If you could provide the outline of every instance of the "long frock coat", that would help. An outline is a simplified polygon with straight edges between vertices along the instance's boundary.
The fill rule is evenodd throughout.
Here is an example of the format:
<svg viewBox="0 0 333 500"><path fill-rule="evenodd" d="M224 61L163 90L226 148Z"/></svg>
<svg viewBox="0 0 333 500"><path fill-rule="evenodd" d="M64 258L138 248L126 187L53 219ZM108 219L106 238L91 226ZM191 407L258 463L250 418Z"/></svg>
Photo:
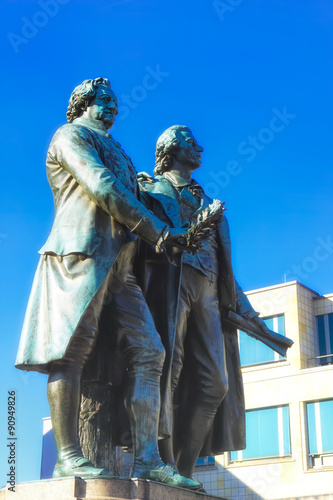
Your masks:
<svg viewBox="0 0 333 500"><path fill-rule="evenodd" d="M41 256L33 284L24 323L16 361L17 368L48 373L51 362L62 359L85 311L102 285L129 233L133 233L151 244L156 244L165 226L138 201L136 173L131 161L120 146L101 126L99 122L79 117L71 124L64 125L54 135L47 154L47 176L53 193L55 208L55 220L48 239L40 251ZM63 257L68 255L78 256L68 261ZM52 260L48 255L57 256Z"/></svg>
<svg viewBox="0 0 333 500"><path fill-rule="evenodd" d="M232 266L230 233L227 218L223 215L222 220L217 224L216 235L218 246L217 255L219 271L218 279L219 299L223 333L225 342L229 387L227 394L218 409L211 430L201 451L200 456L216 455L226 451L245 449L246 444L245 431L245 404L237 334L237 330L224 323L224 319L230 309L247 318L253 318L257 315L243 291L235 279ZM170 392L170 381L172 354L175 336L175 332L179 287L181 276L181 264L176 267L171 259L167 260L163 254L159 260L155 253L147 245L142 245L142 255L141 259L146 261L145 273L141 278L146 299L152 313L166 351L166 359L163 377L165 386ZM175 192L169 181L162 176L156 176L156 178L140 182L142 200L151 211L161 220L172 227L181 227L181 217L179 205L175 196ZM176 414L174 436L176 449L179 436L177 422L181 423L190 409L191 399L195 398L195 393L191 383L190 371L186 369L186 358L176 398ZM207 206L213 201L203 193L203 206Z"/></svg>

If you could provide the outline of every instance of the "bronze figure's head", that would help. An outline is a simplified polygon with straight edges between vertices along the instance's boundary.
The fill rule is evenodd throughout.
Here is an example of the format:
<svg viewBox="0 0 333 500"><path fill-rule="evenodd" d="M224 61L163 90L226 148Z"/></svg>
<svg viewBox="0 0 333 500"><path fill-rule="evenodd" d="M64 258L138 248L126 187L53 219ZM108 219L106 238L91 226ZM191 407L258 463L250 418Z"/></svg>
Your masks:
<svg viewBox="0 0 333 500"><path fill-rule="evenodd" d="M203 149L197 142L189 128L183 125L174 125L165 130L159 138L157 142L155 155L156 157L154 173L156 175L161 175L165 172L172 169L175 160L187 165L192 171L201 166L201 153Z"/></svg>
<svg viewBox="0 0 333 500"><path fill-rule="evenodd" d="M84 115L91 120L101 120L104 124L106 129L108 129L113 125L115 117L118 112L118 106L117 99L111 88L110 80L99 77L96 79L85 80L78 86L74 90L71 95L66 116L68 123L72 123L75 119Z"/></svg>

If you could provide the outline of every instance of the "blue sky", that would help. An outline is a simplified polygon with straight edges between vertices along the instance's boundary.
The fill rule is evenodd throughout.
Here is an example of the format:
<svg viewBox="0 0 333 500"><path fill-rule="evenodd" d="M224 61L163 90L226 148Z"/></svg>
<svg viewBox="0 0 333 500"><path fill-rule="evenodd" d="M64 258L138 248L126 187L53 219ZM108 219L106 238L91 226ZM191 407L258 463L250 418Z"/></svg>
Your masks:
<svg viewBox="0 0 333 500"><path fill-rule="evenodd" d="M204 149L202 167L195 176L210 195L225 201L232 234L234 268L239 281L245 290L278 284L286 280L297 279L322 294L333 292L333 235L332 218L333 180L332 157L333 73L333 8L329 0L177 0L40 0L3 0L0 24L3 68L2 89L0 213L1 319L2 330L0 372L0 485L5 484L7 471L7 390L17 392L18 481L33 480L39 478L42 418L49 415L45 391L46 376L21 373L13 367L26 306L38 258L37 250L43 245L53 221L53 199L45 176L45 156L50 139L58 127L64 123L68 99L73 88L83 80L100 76L109 78L120 103L120 110L112 133L131 157L138 171L153 172L156 139L166 128L176 123L188 125Z"/></svg>

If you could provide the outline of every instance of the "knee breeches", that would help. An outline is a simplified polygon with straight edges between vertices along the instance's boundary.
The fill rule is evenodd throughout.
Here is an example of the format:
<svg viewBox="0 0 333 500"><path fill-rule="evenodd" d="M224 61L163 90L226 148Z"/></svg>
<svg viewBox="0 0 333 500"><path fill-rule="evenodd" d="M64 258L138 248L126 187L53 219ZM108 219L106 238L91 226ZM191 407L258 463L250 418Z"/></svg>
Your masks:
<svg viewBox="0 0 333 500"><path fill-rule="evenodd" d="M183 269L181 283L176 332L175 346L172 367L172 387L174 391L177 387L185 359L187 368L191 369L191 385L195 387L196 394L203 404L218 406L224 397L228 389L228 376L226 367L225 350L219 306L217 283L217 276L209 272L209 276L205 276L195 269L185 265Z"/></svg>

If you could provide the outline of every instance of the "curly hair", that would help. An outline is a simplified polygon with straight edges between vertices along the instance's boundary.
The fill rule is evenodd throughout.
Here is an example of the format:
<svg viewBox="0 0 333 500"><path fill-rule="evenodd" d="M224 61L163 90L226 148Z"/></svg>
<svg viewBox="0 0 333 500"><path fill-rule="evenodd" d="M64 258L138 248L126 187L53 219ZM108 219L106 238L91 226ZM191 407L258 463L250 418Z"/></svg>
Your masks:
<svg viewBox="0 0 333 500"><path fill-rule="evenodd" d="M166 171L170 170L173 164L173 160L176 156L179 148L180 140L180 131L190 131L189 127L182 125L174 125L165 130L162 134L157 141L156 147L155 158L156 156L155 164L154 175L162 175Z"/></svg>
<svg viewBox="0 0 333 500"><path fill-rule="evenodd" d="M110 81L107 79L99 77L100 78L85 80L80 85L75 88L71 95L66 115L68 123L72 123L75 118L80 117L87 108L91 102L96 93L96 88L100 85L111 87Z"/></svg>

